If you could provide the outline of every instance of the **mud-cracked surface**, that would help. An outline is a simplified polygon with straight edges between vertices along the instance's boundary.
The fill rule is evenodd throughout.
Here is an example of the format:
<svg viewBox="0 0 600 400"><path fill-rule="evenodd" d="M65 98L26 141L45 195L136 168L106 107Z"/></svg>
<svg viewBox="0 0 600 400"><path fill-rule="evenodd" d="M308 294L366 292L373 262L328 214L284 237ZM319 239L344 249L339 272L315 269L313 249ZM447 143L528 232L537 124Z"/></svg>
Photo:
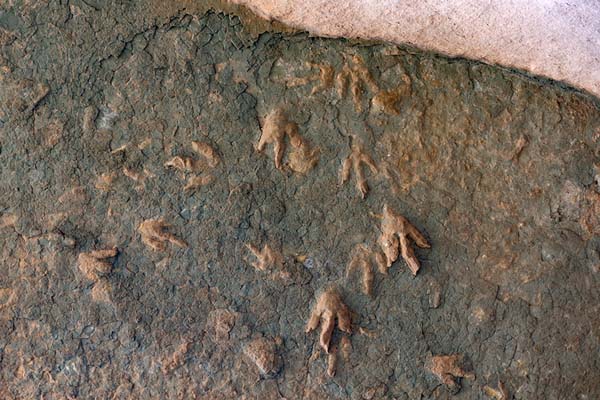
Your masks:
<svg viewBox="0 0 600 400"><path fill-rule="evenodd" d="M276 33L250 34L237 17L215 13L159 12L150 4L127 5L99 0L55 3L9 1L0 7L0 397L9 399L136 398L265 399L508 398L499 387L516 399L592 399L600 397L600 111L598 102L548 82L538 82L486 65L443 58L386 45L360 44ZM345 274L355 247L377 249L384 204L408 219L428 239L431 249L413 248L421 266L415 277L400 256L384 275L373 266L371 296L365 295L360 273ZM352 334L334 328L329 357L320 349L318 332L305 333L306 323L320 293L334 285L352 313ZM272 143L255 151L267 115L279 106L297 126L285 125L283 169L275 169ZM432 355L464 355L466 371L455 396L429 368ZM355 144L373 160L375 169L359 164L345 185L340 184L340 168ZM364 200L354 182L361 177L369 187ZM192 141L214 150L214 159L192 146ZM306 153L319 160L315 166L301 163ZM143 223L163 219L164 225Z"/></svg>

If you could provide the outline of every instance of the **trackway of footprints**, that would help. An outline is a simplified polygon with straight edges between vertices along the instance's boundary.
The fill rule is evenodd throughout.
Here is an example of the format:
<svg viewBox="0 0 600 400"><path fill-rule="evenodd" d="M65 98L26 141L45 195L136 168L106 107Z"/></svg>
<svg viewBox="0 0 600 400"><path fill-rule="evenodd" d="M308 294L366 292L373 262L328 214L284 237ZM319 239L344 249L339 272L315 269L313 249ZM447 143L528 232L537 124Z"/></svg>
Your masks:
<svg viewBox="0 0 600 400"><path fill-rule="evenodd" d="M360 279L363 294L371 296L375 270L384 275L400 256L415 277L419 273L420 263L414 252L414 246L426 249L431 247L424 235L402 215L384 204L379 215L381 235L375 240L375 249L359 243L351 253L346 268L346 279ZM399 115L397 104L405 96L410 95L410 79L407 75L397 88L389 91L381 91L361 58L356 56L349 57L338 73L331 65L306 63L311 70L319 70L311 75L291 79L286 82L288 88L313 84L311 95L334 88L342 99L349 92L356 110L360 113L364 88L373 93L371 103L373 107L391 115ZM264 117L260 138L254 148L259 154L272 147L274 167L283 172L288 171L302 175L311 171L319 161L320 149L314 146L299 133L298 124L289 118L284 108L276 106ZM328 375L333 376L336 370L337 352L346 357L351 348L348 336L342 336L339 346L331 343L334 327L350 336L353 331L351 318L352 312L345 304L336 285L322 288L314 304L305 330L308 334L320 327L319 344L328 357ZM222 161L217 149L209 143L192 141L189 146L196 157L177 155L163 165L179 171L184 192L196 191L218 179L217 170ZM79 254L78 268L93 283L92 296L95 301L109 301L109 288L106 276L111 272L114 260L119 251L116 247ZM377 175L380 171L375 161L365 150L358 139L353 136L350 154L340 163L340 184L345 184L353 175L357 192L364 199L369 191L365 170ZM168 246L187 247L187 243L177 235L167 221L159 217L143 221L138 227L141 240L151 251L165 251ZM262 245L247 243L248 255L245 260L260 273L270 273L272 278L289 278L284 257L279 250L267 242ZM460 378L475 378L471 372L463 370L462 354L431 356L426 367L453 393L460 390ZM99 175L96 186L100 190L108 190L117 173ZM122 174L142 185L149 175L147 171L138 172L124 169ZM508 398L503 385L499 382L498 399ZM361 327L358 332L369 335Z"/></svg>

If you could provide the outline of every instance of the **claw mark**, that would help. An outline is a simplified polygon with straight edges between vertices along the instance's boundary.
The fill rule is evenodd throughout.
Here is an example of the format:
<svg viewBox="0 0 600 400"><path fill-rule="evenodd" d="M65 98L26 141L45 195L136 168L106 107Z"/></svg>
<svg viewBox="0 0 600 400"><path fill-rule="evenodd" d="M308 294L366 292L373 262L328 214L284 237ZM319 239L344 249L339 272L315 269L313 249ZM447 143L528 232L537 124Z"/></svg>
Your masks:
<svg viewBox="0 0 600 400"><path fill-rule="evenodd" d="M152 144L153 139L149 137L145 139L136 145L139 150L143 150Z"/></svg>
<svg viewBox="0 0 600 400"><path fill-rule="evenodd" d="M381 251L374 251L375 261L379 272L384 275L387 275L388 266L387 264L387 260L385 254L380 252Z"/></svg>
<svg viewBox="0 0 600 400"><path fill-rule="evenodd" d="M163 219L149 219L141 223L138 229L141 235L142 242L155 251L164 251L166 248L166 243L169 242L181 248L184 248L188 246L186 242L177 238L174 234L168 232L170 225L166 223Z"/></svg>
<svg viewBox="0 0 600 400"><path fill-rule="evenodd" d="M362 275L363 293L367 295L371 295L374 276L370 262L370 252L368 248L362 244L358 244L353 251L353 257L347 266L346 275L347 278L355 270L360 268Z"/></svg>
<svg viewBox="0 0 600 400"><path fill-rule="evenodd" d="M353 141L350 154L344 161L341 168L341 182L342 186L350 177L351 167L354 172L356 179L356 189L360 192L363 199L364 199L369 189L368 185L364 176L361 164L366 164L371 170L373 174L378 172L377 166L371 157L365 153L362 147L354 139Z"/></svg>
<svg viewBox="0 0 600 400"><path fill-rule="evenodd" d="M107 260L114 257L118 254L118 249L115 246L111 249L97 250L86 253L80 253L78 257L78 265L80 270L85 274L88 279L95 281L104 276L107 275L112 271L113 263Z"/></svg>
<svg viewBox="0 0 600 400"><path fill-rule="evenodd" d="M352 352L352 346L350 340L347 336L343 336L340 340L340 346L343 360L347 363L349 361L351 350Z"/></svg>
<svg viewBox="0 0 600 400"><path fill-rule="evenodd" d="M320 345L329 355L330 343L336 319L338 323L338 328L344 332L351 333L351 317L349 308L344 304L340 295L335 288L330 288L320 296L312 312L306 328L305 332L308 333L315 329L321 324Z"/></svg>
<svg viewBox="0 0 600 400"><path fill-rule="evenodd" d="M328 355L327 365L327 372L330 377L331 377L335 376L337 364L337 356L338 350L336 345Z"/></svg>
<svg viewBox="0 0 600 400"><path fill-rule="evenodd" d="M335 82L337 93L340 98L343 98L347 91L348 85L348 81L350 77L352 72L350 68L347 64L344 64L341 71L336 75Z"/></svg>
<svg viewBox="0 0 600 400"><path fill-rule="evenodd" d="M404 217L391 211L386 204L383 210L383 218L381 228L382 233L379 239L379 243L385 255L387 268L389 268L392 264L398 258L400 249L402 257L405 261L415 276L420 268L420 264L414 253L414 249L410 246L409 239L412 239L416 245L422 248L430 248L430 245L422 234Z"/></svg>
<svg viewBox="0 0 600 400"><path fill-rule="evenodd" d="M428 369L439 378L442 383L449 389L451 393L455 394L459 392L461 388L459 378L475 379L475 375L471 372L467 372L462 368L463 360L463 356L460 354L454 354L452 355L446 355L432 356L428 363Z"/></svg>
<svg viewBox="0 0 600 400"><path fill-rule="evenodd" d="M142 174L131 169L126 167L123 167L123 174L129 178L137 182L138 181L143 180L143 176Z"/></svg>
<svg viewBox="0 0 600 400"><path fill-rule="evenodd" d="M126 143L111 151L111 154L117 154L121 152L126 152L130 146L130 143Z"/></svg>

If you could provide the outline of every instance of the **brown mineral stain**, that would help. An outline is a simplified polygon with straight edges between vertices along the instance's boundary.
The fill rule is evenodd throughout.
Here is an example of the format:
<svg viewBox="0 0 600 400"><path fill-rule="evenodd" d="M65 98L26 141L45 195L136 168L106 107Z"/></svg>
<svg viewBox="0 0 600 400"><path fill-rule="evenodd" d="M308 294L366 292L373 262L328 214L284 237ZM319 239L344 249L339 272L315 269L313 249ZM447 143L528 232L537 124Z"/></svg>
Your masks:
<svg viewBox="0 0 600 400"><path fill-rule="evenodd" d="M430 282L427 292L429 303L429 308L435 309L439 307L441 303L442 291L441 285L436 281Z"/></svg>
<svg viewBox="0 0 600 400"><path fill-rule="evenodd" d="M42 126L38 126L37 119L36 117L35 124L35 128L36 134L40 135L42 139L43 146L47 149L51 149L59 142L63 135L64 125L61 121L55 118L49 121L43 121L46 123Z"/></svg>
<svg viewBox="0 0 600 400"><path fill-rule="evenodd" d="M0 310L12 304L14 299L14 289L10 288L6 287L8 288L0 288Z"/></svg>
<svg viewBox="0 0 600 400"><path fill-rule="evenodd" d="M30 99L30 106L31 108L35 108L50 92L50 88L47 84L43 83L36 83L35 88L31 94Z"/></svg>
<svg viewBox="0 0 600 400"><path fill-rule="evenodd" d="M385 398L385 394L386 394L388 389L386 385L384 384L380 384L380 385L369 388L363 393L362 398L362 399L367 400L380 399Z"/></svg>
<svg viewBox="0 0 600 400"><path fill-rule="evenodd" d="M67 203L71 205L81 205L87 203L89 199L87 194L84 188L80 186L77 186L66 192L61 195L58 200L61 203Z"/></svg>

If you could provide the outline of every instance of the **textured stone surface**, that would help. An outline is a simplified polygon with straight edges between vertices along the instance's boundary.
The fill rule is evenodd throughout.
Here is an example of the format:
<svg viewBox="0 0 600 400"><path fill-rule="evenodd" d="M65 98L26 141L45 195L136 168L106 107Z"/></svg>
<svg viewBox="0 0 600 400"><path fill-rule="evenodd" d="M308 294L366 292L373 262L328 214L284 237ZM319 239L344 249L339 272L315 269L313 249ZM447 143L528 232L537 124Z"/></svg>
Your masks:
<svg viewBox="0 0 600 400"><path fill-rule="evenodd" d="M456 57L464 57L519 69L574 85L600 97L600 3L594 0L567 1L563 0L435 0L413 1L349 0L338 1L322 0L230 0L235 3L246 5L264 18L277 20L294 27L322 36L384 40L399 44L407 44Z"/></svg>
<svg viewBox="0 0 600 400"><path fill-rule="evenodd" d="M433 356L460 354L473 373L453 398L478 399L501 385L517 399L595 398L600 397L598 353L600 342L599 170L600 106L580 94L477 63L452 60L390 46L311 38L304 34L252 33L235 16L183 10L183 3L171 3L172 8L94 1L73 1L65 5L27 2L3 3L0 72L0 398L12 399L115 398L286 399L382 399L449 398L450 393L426 365ZM345 272L357 244L376 250L384 203L409 220L428 239L431 249L414 249L421 266L415 277L401 259L393 263L386 276L375 269L371 296L363 295L360 275ZM318 164L302 175L285 168L295 148L289 139L282 172L274 167L272 144L261 153L255 150L265 118L276 107L284 107L303 141L320 150ZM317 294L334 285L352 314L352 333L333 330L330 358L320 350L318 332L304 333ZM353 184L340 185L340 169L357 141L372 158L378 170L363 169L369 190L364 200ZM336 76L357 77L359 91L338 91L335 83L311 94L318 81L297 85L297 80L320 71L306 62L331 66ZM221 161L191 173L164 165L177 156L200 160L191 143L195 141L211 145ZM139 227L144 221L163 218L160 244L155 250L143 242ZM247 244L263 250L265 243L279 255L261 270ZM87 276L77 265L81 254L94 255L102 272ZM211 174L213 181L192 191L184 188L194 174ZM389 108L382 99L401 85L403 95Z"/></svg>

